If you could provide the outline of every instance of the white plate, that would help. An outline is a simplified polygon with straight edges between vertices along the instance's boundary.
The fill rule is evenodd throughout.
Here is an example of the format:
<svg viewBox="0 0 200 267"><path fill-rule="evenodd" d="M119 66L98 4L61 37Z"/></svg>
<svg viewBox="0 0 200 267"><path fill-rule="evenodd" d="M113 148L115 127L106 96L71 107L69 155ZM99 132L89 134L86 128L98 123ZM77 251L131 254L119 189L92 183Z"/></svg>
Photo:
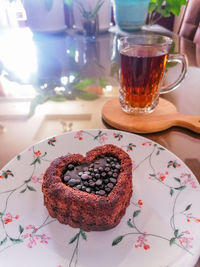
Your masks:
<svg viewBox="0 0 200 267"><path fill-rule="evenodd" d="M33 266L64 267L68 266L107 267L113 267L146 266L150 267L173 266L178 267L193 266L198 258L200 250L200 211L199 207L200 199L200 187L195 177L180 159L159 145L147 139L136 135L118 131L108 130L89 130L85 131L74 132L45 140L35 145L19 155L4 167L0 173L0 267L29 267ZM96 146L106 143L112 143L122 148L131 156L133 163L133 194L130 205L125 215L118 226L111 230L102 232L85 232L61 224L49 216L47 211L43 204L43 196L41 190L42 175L52 160L59 156L69 153L80 153L84 154Z"/></svg>

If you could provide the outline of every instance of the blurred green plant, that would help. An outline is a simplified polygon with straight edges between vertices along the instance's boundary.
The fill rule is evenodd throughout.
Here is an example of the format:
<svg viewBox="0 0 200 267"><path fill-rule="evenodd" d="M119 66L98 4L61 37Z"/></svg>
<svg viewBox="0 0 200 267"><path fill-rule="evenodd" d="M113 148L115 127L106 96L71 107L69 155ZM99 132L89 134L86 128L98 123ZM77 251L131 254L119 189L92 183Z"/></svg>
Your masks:
<svg viewBox="0 0 200 267"><path fill-rule="evenodd" d="M50 11L51 10L53 6L54 0L48 0L44 0L45 7L47 11ZM73 0L63 0L63 2L67 5L71 7L72 5ZM14 1L16 0L12 0L10 1ZM55 0L56 1L58 0Z"/></svg>
<svg viewBox="0 0 200 267"><path fill-rule="evenodd" d="M75 79L72 83L69 83L65 89L66 90L54 90L57 88L64 88L56 82L54 82L50 83L49 87L41 90L41 86L36 85L34 86L38 94L32 101L30 107L28 118L29 116L29 118L33 116L38 105L44 104L45 102L49 101L60 102L64 102L68 100L74 100L79 99L91 101L92 100L96 100L99 96L95 93L90 92L86 90L88 88L93 85L97 84L97 83L103 88L107 85L107 81L105 77L101 77L97 79L93 78L88 78L88 77L84 79L81 78L77 75Z"/></svg>
<svg viewBox="0 0 200 267"><path fill-rule="evenodd" d="M98 0L94 8L92 10L90 7L90 10L86 10L82 2L76 1L75 3L77 4L81 14L85 19L94 19L99 11L104 2L104 0Z"/></svg>
<svg viewBox="0 0 200 267"><path fill-rule="evenodd" d="M175 42L173 41L171 45L171 47L169 53L170 54L175 54L179 52L177 50L176 52ZM167 62L166 67L166 73L168 69L169 68L176 66L178 63L176 62Z"/></svg>
<svg viewBox="0 0 200 267"><path fill-rule="evenodd" d="M119 63L114 61L113 61L111 65L110 74L111 77L116 77L119 81Z"/></svg>
<svg viewBox="0 0 200 267"><path fill-rule="evenodd" d="M180 13L181 7L187 4L187 0L150 0L148 12L149 14L149 23L150 25L154 24L160 19L163 17L168 17L172 14L176 15L177 17ZM156 14L159 14L160 16L156 18L155 19Z"/></svg>
<svg viewBox="0 0 200 267"><path fill-rule="evenodd" d="M69 6L71 7L73 3L73 0L64 0L64 3Z"/></svg>

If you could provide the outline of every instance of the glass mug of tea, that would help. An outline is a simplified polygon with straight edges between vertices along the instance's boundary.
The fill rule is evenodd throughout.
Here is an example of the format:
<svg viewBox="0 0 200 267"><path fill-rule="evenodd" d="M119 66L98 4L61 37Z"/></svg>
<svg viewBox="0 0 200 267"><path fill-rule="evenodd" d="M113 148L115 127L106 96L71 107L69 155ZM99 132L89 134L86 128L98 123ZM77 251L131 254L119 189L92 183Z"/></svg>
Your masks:
<svg viewBox="0 0 200 267"><path fill-rule="evenodd" d="M122 37L119 41L120 63L120 69L119 73L120 81L120 101L122 109L127 113L133 114L148 113L152 112L158 104L159 100L159 95L165 93L170 92L179 86L181 82L184 78L187 71L187 62L185 56L180 54L168 54L172 43L172 39L168 37L160 35L150 35L133 35L129 37ZM177 62L181 64L182 68L179 76L176 81L167 87L162 87L161 84L167 61L168 62Z"/></svg>

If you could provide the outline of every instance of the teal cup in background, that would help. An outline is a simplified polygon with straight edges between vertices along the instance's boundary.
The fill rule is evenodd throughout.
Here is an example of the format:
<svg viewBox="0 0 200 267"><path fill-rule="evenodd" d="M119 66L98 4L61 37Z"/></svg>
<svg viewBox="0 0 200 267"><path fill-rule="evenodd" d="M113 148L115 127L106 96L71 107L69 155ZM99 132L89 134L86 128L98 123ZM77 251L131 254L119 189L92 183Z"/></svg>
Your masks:
<svg viewBox="0 0 200 267"><path fill-rule="evenodd" d="M131 31L140 29L145 23L147 16L148 10L149 0L113 0L114 14L115 23L118 25L121 30L127 31Z"/></svg>

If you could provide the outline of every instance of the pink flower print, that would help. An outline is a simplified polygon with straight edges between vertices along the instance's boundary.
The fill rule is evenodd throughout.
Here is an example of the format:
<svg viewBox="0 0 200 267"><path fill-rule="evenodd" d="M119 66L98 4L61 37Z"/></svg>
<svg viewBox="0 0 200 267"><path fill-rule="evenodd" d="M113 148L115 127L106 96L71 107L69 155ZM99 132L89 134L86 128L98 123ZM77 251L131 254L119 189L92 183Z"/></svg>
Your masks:
<svg viewBox="0 0 200 267"><path fill-rule="evenodd" d="M1 179L5 178L6 179L10 176L12 176L13 178L14 175L11 170L5 170L7 171L2 171L2 175L1 173L0 178Z"/></svg>
<svg viewBox="0 0 200 267"><path fill-rule="evenodd" d="M31 232L27 232L27 233L21 236L24 239L28 239L28 245L27 243L28 248L32 248L37 245L38 242L42 244L48 244L48 240L51 238L49 237L44 234L36 234L36 233L38 230L35 226L30 224L31 225L26 226L26 230L31 230Z"/></svg>
<svg viewBox="0 0 200 267"><path fill-rule="evenodd" d="M188 214L182 213L186 216L187 222L190 222L193 217L192 218L192 213L186 213Z"/></svg>
<svg viewBox="0 0 200 267"><path fill-rule="evenodd" d="M9 212L5 214L7 218L12 218L12 216L10 212Z"/></svg>
<svg viewBox="0 0 200 267"><path fill-rule="evenodd" d="M30 238L29 236L29 241L27 245L29 248L33 248L31 247L36 246L37 243L36 243L35 239L31 236Z"/></svg>
<svg viewBox="0 0 200 267"><path fill-rule="evenodd" d="M48 244L48 239L49 241L50 237L48 237L44 234L41 235L36 237L40 237L41 238L40 243L47 244Z"/></svg>
<svg viewBox="0 0 200 267"><path fill-rule="evenodd" d="M159 172L156 174L150 174L150 176L148 178L152 180L155 179L159 181L164 182L164 181L167 177L168 173L169 175L168 171L167 171L163 173Z"/></svg>
<svg viewBox="0 0 200 267"><path fill-rule="evenodd" d="M55 146L56 138L57 137L53 137L48 140L48 144L52 146Z"/></svg>
<svg viewBox="0 0 200 267"><path fill-rule="evenodd" d="M187 222L194 221L192 222L200 223L200 218L194 217L192 213L193 212L188 212L186 213L187 210L190 209L190 208L192 204L190 204L190 206L189 204L183 212L181 212L186 218Z"/></svg>
<svg viewBox="0 0 200 267"><path fill-rule="evenodd" d="M150 249L150 245L146 243L147 241L146 237L145 236L146 232L145 231L143 235L139 235L137 238L135 246L135 248L141 248L142 247L146 250Z"/></svg>
<svg viewBox="0 0 200 267"><path fill-rule="evenodd" d="M193 216L192 213L189 213L185 214L185 215L187 219L187 222L190 222L191 220L197 223L199 223L200 222L200 218L198 218Z"/></svg>
<svg viewBox="0 0 200 267"><path fill-rule="evenodd" d="M147 250L151 247L147 244L146 244L143 246L145 250Z"/></svg>
<svg viewBox="0 0 200 267"><path fill-rule="evenodd" d="M94 135L94 140L97 140L101 143L99 144L103 144L101 145L105 144L106 139L107 141L107 133L105 133L100 130L99 130L97 135L95 137Z"/></svg>
<svg viewBox="0 0 200 267"><path fill-rule="evenodd" d="M30 224L31 225L26 226L26 230L32 230L33 233L37 231L38 230L35 226L34 228L34 225Z"/></svg>
<svg viewBox="0 0 200 267"><path fill-rule="evenodd" d="M168 171L164 172L166 173L162 173L158 172L157 175L159 179L163 182L166 178L166 175L168 175Z"/></svg>
<svg viewBox="0 0 200 267"><path fill-rule="evenodd" d="M37 157L41 156L41 151L39 150L35 152L34 151L34 155Z"/></svg>
<svg viewBox="0 0 200 267"><path fill-rule="evenodd" d="M142 200L138 200L138 206L141 208L143 204Z"/></svg>
<svg viewBox="0 0 200 267"><path fill-rule="evenodd" d="M27 230L32 229L33 226L31 224L26 227Z"/></svg>
<svg viewBox="0 0 200 267"><path fill-rule="evenodd" d="M189 184L193 187L192 188L196 189L197 187L196 182L191 178L191 174L186 173L182 173L180 177L182 179L181 184L182 182L182 185Z"/></svg>
<svg viewBox="0 0 200 267"><path fill-rule="evenodd" d="M12 219L6 219L4 222L4 224L8 224L8 223L12 222Z"/></svg>
<svg viewBox="0 0 200 267"><path fill-rule="evenodd" d="M181 173L180 178L183 178L187 176L189 179L191 176L192 175L185 173Z"/></svg>
<svg viewBox="0 0 200 267"><path fill-rule="evenodd" d="M136 145L132 143L129 143L129 144L125 146L121 146L122 150L124 148L126 151L127 152L133 151L134 147L136 147Z"/></svg>
<svg viewBox="0 0 200 267"><path fill-rule="evenodd" d="M83 141L83 131L80 131L76 132L76 133L74 137L75 138L81 141L82 139Z"/></svg>
<svg viewBox="0 0 200 267"><path fill-rule="evenodd" d="M42 184L43 176L43 175L42 173L39 177L33 176L31 179L31 180L33 183L37 183Z"/></svg>
<svg viewBox="0 0 200 267"><path fill-rule="evenodd" d="M170 160L168 163L167 168L174 167L172 168L177 168L181 167L181 164L177 163L177 162L175 159L174 161Z"/></svg>
<svg viewBox="0 0 200 267"><path fill-rule="evenodd" d="M123 138L123 135L119 133L113 133L114 139L115 137L118 141L122 140L120 139Z"/></svg>
<svg viewBox="0 0 200 267"><path fill-rule="evenodd" d="M3 219L4 224L7 224L13 221L13 220L17 220L19 217L19 215L13 216L12 215L12 214L8 212L9 213L6 213L4 218Z"/></svg>
<svg viewBox="0 0 200 267"><path fill-rule="evenodd" d="M99 140L100 144L105 144L105 143L107 139L107 133L105 133L99 136Z"/></svg>
<svg viewBox="0 0 200 267"><path fill-rule="evenodd" d="M193 239L193 237L183 236L179 238L179 240L180 244L184 246L184 247L188 249L193 247L191 243ZM184 233L188 234L190 232L188 231L184 232Z"/></svg>
<svg viewBox="0 0 200 267"><path fill-rule="evenodd" d="M150 141L146 142L144 142L143 141L142 146L152 146L152 142L148 142Z"/></svg>

